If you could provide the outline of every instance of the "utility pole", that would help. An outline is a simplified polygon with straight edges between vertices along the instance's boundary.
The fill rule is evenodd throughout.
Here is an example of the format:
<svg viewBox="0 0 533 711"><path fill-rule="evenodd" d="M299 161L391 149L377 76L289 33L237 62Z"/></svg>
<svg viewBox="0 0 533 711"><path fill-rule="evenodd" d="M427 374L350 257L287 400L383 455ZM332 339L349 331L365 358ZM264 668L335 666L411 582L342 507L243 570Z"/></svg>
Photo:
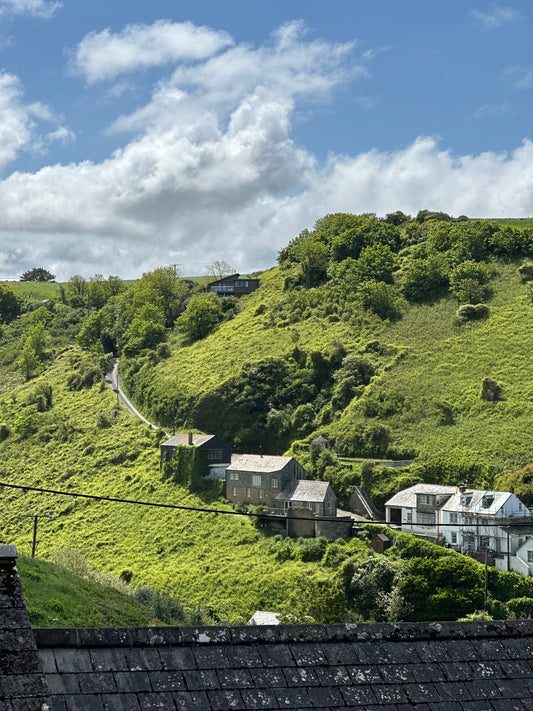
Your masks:
<svg viewBox="0 0 533 711"><path fill-rule="evenodd" d="M54 518L50 511L43 514L22 514L20 519L29 518L33 518L33 529L32 552L32 558L35 558L36 554L37 542L38 518L47 518L50 520Z"/></svg>

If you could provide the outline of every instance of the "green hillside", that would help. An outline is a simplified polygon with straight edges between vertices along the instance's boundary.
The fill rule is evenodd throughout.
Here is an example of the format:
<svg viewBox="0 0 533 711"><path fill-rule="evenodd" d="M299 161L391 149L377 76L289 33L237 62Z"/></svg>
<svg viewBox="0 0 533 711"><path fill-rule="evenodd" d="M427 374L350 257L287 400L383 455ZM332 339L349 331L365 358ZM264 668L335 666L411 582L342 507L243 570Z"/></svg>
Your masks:
<svg viewBox="0 0 533 711"><path fill-rule="evenodd" d="M325 217L282 250L278 266L260 275L261 289L241 300L201 293L200 286L179 279L172 268L159 268L129 286L112 277L88 283L75 279L64 285L64 295L42 304L40 293L16 303L8 284L0 294L1 331L0 350L0 482L145 502L168 503L199 510L171 510L3 487L0 539L30 553L31 525L21 514L52 513L39 527L38 557L52 560L66 547L81 555L93 571L130 581L131 590L148 588L182 611L181 620L244 621L258 608L316 620L452 618L478 610L483 601L482 566L434 547L399 541L384 558L373 555L367 539L344 541L286 540L254 525L255 518L199 511L209 507L234 513L220 490L159 467L159 444L165 433L152 431L116 404L116 398L102 380L114 353L119 354L123 385L143 413L168 431L189 428L218 434L239 451L293 452L313 477L331 480L342 504L352 484L363 483L379 505L397 490L417 481L468 482L474 486L515 485L518 494L531 504L533 487L529 468L531 445L531 387L527 376L533 307L530 285L533 228L424 212L413 219L395 213L382 221L372 216L334 215ZM510 599L533 596L525 578L491 572L491 614L504 617L519 608ZM431 574L422 563L427 556L440 558L434 572L435 600L421 594L416 581ZM376 459L414 459L416 463L399 471L371 465ZM332 440L336 453L318 451L309 445L319 432ZM372 590L381 607L361 602L360 590ZM455 594L449 583L464 576L466 592ZM489 378L489 394L482 400L482 383Z"/></svg>
<svg viewBox="0 0 533 711"><path fill-rule="evenodd" d="M23 590L32 627L89 627L146 626L154 623L155 618L152 612L137 601L134 597L103 586L96 582L84 579L50 563L21 556L17 562Z"/></svg>

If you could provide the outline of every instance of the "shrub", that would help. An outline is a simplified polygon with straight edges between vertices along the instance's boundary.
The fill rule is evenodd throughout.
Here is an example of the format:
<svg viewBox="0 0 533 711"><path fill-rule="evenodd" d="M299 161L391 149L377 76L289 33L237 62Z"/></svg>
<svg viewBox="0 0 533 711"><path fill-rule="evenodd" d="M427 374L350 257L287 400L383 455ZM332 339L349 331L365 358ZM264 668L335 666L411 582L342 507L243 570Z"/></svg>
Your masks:
<svg viewBox="0 0 533 711"><path fill-rule="evenodd" d="M533 598L529 597L522 597L520 598L514 598L508 601L507 606L508 611L516 618L527 618L529 619L533 617Z"/></svg>
<svg viewBox="0 0 533 711"><path fill-rule="evenodd" d="M483 380L482 385L481 398L486 401L494 402L500 401L503 397L503 387L494 380L487 377Z"/></svg>
<svg viewBox="0 0 533 711"><path fill-rule="evenodd" d="M9 437L10 433L9 427L4 423L0 423L0 442L4 441L5 440Z"/></svg>
<svg viewBox="0 0 533 711"><path fill-rule="evenodd" d="M486 304L480 303L474 304L465 304L459 307L460 308L456 311L456 315L461 321L475 320L479 320L487 317L489 313L489 310Z"/></svg>

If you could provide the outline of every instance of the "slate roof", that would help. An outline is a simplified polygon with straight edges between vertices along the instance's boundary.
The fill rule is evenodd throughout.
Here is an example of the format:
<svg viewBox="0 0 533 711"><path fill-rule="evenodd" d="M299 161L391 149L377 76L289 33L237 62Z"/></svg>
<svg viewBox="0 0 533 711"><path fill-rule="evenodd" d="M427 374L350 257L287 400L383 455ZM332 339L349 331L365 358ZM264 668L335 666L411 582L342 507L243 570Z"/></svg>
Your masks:
<svg viewBox="0 0 533 711"><path fill-rule="evenodd" d="M280 471L294 458L286 456L264 455L244 454L237 457L235 461L227 468L227 471L267 472L275 472Z"/></svg>
<svg viewBox="0 0 533 711"><path fill-rule="evenodd" d="M311 502L321 503L325 501L327 492L330 485L328 481L306 480L298 480L293 482L277 495L275 498L280 501Z"/></svg>
<svg viewBox="0 0 533 711"><path fill-rule="evenodd" d="M533 711L533 620L482 622L251 626L233 627L86 629L30 629L14 561L14 546L0 546L0 710L7 711L218 711L264 709L298 711L345 709L364 711Z"/></svg>
<svg viewBox="0 0 533 711"><path fill-rule="evenodd" d="M457 491L457 487L453 486L430 484L421 483L412 486L395 494L392 498L385 503L385 506L415 508L417 503L416 498L417 494L453 495Z"/></svg>
<svg viewBox="0 0 533 711"><path fill-rule="evenodd" d="M146 711L160 708L169 711L225 711L231 709L287 709L291 711L345 709L364 711L522 711L533 709L533 621L518 620L510 622L472 623L405 623L399 624L204 628L163 628L99 630L36 630L36 637L54 710L115 711Z"/></svg>
<svg viewBox="0 0 533 711"><path fill-rule="evenodd" d="M469 490L464 491L464 495L469 503L465 506L461 501L462 492L458 491L443 505L442 510L453 511L460 511L466 513L472 513L488 515L496 515L510 498L513 495L509 492L478 490ZM492 504L488 507L482 507L482 500L484 496L493 496ZM524 516L528 515L528 509L524 507Z"/></svg>

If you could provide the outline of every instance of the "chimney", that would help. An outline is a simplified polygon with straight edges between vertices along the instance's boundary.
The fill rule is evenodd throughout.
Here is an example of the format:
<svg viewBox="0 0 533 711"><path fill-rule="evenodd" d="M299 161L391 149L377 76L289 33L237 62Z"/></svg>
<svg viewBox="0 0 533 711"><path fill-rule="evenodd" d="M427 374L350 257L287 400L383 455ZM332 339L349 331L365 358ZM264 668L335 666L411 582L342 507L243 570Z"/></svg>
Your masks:
<svg viewBox="0 0 533 711"><path fill-rule="evenodd" d="M514 486L510 486L509 488L509 492L512 494L514 494Z"/></svg>
<svg viewBox="0 0 533 711"><path fill-rule="evenodd" d="M193 434L194 433L190 432L188 434L188 444L189 446L193 446Z"/></svg>

